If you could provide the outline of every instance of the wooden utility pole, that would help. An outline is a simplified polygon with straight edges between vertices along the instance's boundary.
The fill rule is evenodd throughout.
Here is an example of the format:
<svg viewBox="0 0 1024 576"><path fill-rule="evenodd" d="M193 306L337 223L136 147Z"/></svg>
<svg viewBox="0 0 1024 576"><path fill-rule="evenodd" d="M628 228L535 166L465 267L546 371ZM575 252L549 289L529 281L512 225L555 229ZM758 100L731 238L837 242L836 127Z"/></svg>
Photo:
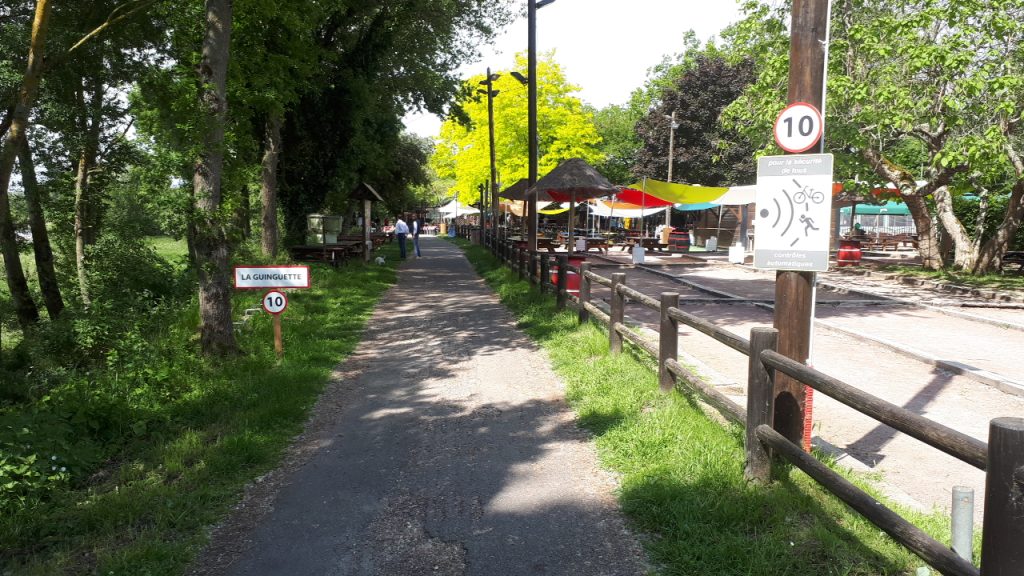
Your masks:
<svg viewBox="0 0 1024 576"><path fill-rule="evenodd" d="M821 110L824 102L824 81L829 0L794 0L792 8L790 71L788 90L788 102L806 102ZM812 303L815 272L778 271L776 279L774 326L778 331L778 352L801 363L808 361L812 316ZM793 443L802 445L805 403L804 385L790 377L777 372L775 383L774 420L773 427ZM823 152L820 141L811 151Z"/></svg>

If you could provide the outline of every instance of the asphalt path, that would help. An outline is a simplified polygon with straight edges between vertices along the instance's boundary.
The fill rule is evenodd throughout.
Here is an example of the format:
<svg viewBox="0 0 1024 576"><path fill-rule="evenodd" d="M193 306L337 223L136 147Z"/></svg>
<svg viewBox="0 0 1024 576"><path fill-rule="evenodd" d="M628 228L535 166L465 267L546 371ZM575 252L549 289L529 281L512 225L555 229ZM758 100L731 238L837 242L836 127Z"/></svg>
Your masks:
<svg viewBox="0 0 1024 576"><path fill-rule="evenodd" d="M213 533L211 545L196 562L192 574L229 574L234 576L295 575L628 575L648 572L640 545L626 527L614 497L615 480L600 468L590 439L578 429L547 356L516 328L512 317L474 272L458 248L439 239L421 238L424 257L402 263L397 284L381 299L358 350L342 365L317 406L307 430L292 449L282 469L255 483L239 509Z"/></svg>

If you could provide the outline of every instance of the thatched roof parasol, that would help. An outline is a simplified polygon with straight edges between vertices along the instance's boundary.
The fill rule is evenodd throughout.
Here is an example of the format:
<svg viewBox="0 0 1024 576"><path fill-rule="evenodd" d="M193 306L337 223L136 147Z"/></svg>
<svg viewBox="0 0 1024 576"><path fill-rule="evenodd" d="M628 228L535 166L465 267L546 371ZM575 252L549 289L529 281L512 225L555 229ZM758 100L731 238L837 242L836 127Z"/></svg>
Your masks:
<svg viewBox="0 0 1024 576"><path fill-rule="evenodd" d="M538 194L538 200L545 200L544 193L551 196L550 200L560 202L570 201L570 196L576 200L611 195L619 190L594 168L580 158L574 158L564 161L542 178L529 190L529 194Z"/></svg>
<svg viewBox="0 0 1024 576"><path fill-rule="evenodd" d="M594 168L580 158L572 158L564 161L540 180L529 190L529 194L537 196L538 201L544 200L570 203L568 236L569 235L568 250L571 256L574 249L575 207L576 200L606 196L614 194L619 190Z"/></svg>
<svg viewBox="0 0 1024 576"><path fill-rule="evenodd" d="M521 179L514 184L510 186L503 191L499 193L499 197L511 200L525 200L527 196L527 192L529 188L529 183L527 179Z"/></svg>

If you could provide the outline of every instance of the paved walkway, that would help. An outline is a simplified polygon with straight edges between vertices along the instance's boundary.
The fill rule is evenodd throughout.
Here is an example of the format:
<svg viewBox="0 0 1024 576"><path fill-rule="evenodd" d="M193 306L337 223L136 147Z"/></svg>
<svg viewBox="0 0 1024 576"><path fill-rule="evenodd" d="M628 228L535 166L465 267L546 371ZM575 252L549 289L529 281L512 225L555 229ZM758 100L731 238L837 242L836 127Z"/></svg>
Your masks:
<svg viewBox="0 0 1024 576"><path fill-rule="evenodd" d="M197 560L193 574L270 575L623 575L646 573L641 547L625 527L613 495L614 481L598 467L592 443L577 427L546 355L517 330L509 315L455 247L439 239L422 238L423 257L402 263L398 284L387 293L376 310L360 347L342 366L318 404L311 424L289 455L285 467L257 483L233 517L216 531L210 548Z"/></svg>

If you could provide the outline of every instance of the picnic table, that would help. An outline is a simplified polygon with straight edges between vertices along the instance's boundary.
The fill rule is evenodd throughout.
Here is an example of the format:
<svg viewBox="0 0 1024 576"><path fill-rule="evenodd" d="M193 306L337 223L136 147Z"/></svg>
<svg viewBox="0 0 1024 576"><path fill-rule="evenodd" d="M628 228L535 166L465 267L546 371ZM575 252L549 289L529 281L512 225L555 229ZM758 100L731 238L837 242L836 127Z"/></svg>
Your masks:
<svg viewBox="0 0 1024 576"><path fill-rule="evenodd" d="M364 247L363 240L343 240L335 243L292 246L289 250L292 258L298 261L326 263L337 266L348 259L363 254Z"/></svg>
<svg viewBox="0 0 1024 576"><path fill-rule="evenodd" d="M585 240L585 251L588 251L592 248L596 249L599 253L607 254L609 246L608 239L603 237L587 237Z"/></svg>
<svg viewBox="0 0 1024 576"><path fill-rule="evenodd" d="M1008 264L1015 264L1019 265L1016 271L1016 274L1024 274L1024 251L1008 251L1003 255L1001 262L1005 272L1005 266Z"/></svg>
<svg viewBox="0 0 1024 576"><path fill-rule="evenodd" d="M554 239L539 237L537 239L537 250L546 250L549 252L554 252L556 248L562 244ZM527 238L520 236L510 236L509 239L518 244L521 249L525 248L528 242Z"/></svg>
<svg viewBox="0 0 1024 576"><path fill-rule="evenodd" d="M645 237L627 236L617 244L620 248L621 251L625 251L639 244L645 249L653 249L663 251L669 247L665 244L661 244L659 237Z"/></svg>

